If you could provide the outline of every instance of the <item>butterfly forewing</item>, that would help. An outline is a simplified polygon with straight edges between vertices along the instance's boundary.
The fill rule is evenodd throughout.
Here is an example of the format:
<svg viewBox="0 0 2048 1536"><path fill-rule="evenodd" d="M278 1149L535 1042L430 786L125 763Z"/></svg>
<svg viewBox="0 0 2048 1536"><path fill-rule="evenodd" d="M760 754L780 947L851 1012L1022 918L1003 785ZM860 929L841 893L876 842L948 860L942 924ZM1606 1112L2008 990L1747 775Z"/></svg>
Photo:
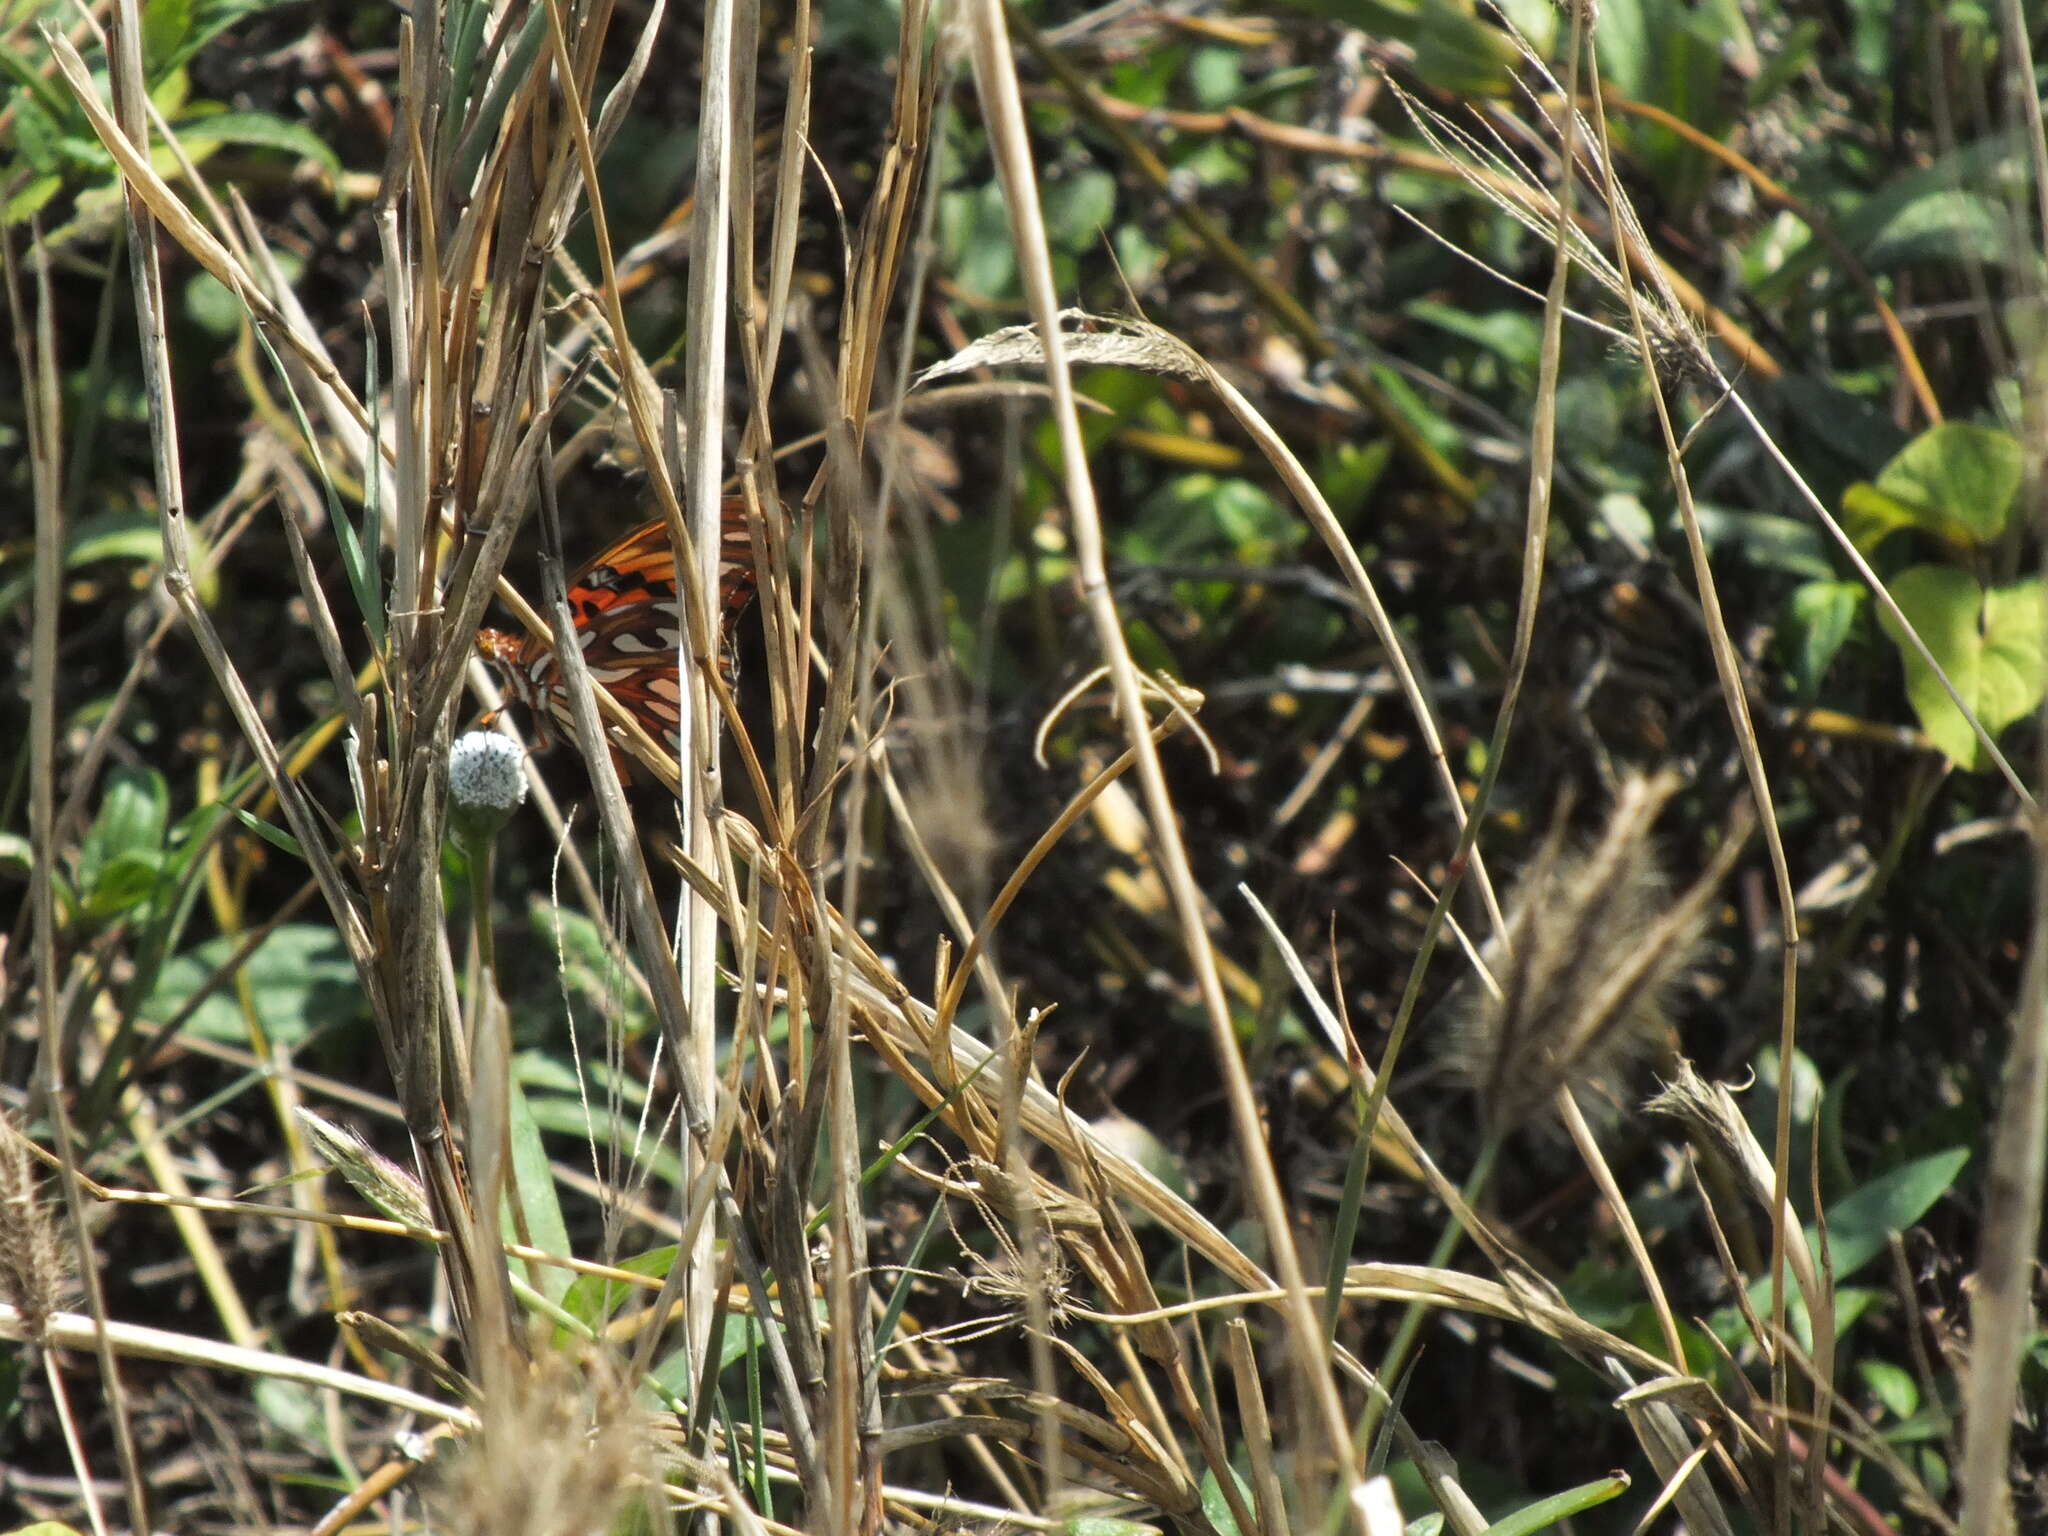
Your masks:
<svg viewBox="0 0 2048 1536"><path fill-rule="evenodd" d="M582 567L569 583L568 604L579 644L594 681L607 688L651 736L676 750L680 692L677 657L686 626L666 523L658 519L629 532ZM568 731L571 717L558 663L550 645L535 637L486 628L478 633L478 651L502 673L509 693L531 712L536 750L551 743L550 717ZM755 595L752 544L741 499L728 497L722 508L718 610L721 668L730 684L734 676L733 624Z"/></svg>

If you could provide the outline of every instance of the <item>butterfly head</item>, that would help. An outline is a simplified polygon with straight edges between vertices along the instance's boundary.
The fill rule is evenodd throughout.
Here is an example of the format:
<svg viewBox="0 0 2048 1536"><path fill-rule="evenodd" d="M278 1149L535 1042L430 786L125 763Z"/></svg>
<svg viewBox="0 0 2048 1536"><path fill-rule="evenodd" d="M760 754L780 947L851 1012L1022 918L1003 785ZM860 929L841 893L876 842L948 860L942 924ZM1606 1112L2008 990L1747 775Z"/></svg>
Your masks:
<svg viewBox="0 0 2048 1536"><path fill-rule="evenodd" d="M529 716L530 744L536 752L550 746L549 711L544 704L546 683L544 678L536 675L536 667L548 665L548 653L526 637L495 628L482 628L476 635L477 652L498 673L508 699L522 706Z"/></svg>

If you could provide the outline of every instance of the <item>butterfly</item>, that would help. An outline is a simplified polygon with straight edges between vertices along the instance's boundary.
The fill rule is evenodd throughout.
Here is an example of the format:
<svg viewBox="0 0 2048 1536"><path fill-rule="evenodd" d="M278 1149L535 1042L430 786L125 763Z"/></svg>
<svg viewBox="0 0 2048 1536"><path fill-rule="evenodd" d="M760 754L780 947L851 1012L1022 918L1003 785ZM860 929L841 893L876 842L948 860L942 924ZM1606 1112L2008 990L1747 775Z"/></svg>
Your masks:
<svg viewBox="0 0 2048 1536"><path fill-rule="evenodd" d="M677 751L680 695L678 651L686 626L666 520L658 519L634 529L596 555L570 578L567 599L576 636L593 680L608 691L654 739ZM509 696L527 708L533 719L533 745L540 751L552 744L551 717L565 734L573 734L572 715L553 646L538 637L485 627L477 634L478 651L501 673ZM754 597L756 582L752 546L743 499L729 496L722 503L717 623L722 667L729 684L735 679L734 624Z"/></svg>

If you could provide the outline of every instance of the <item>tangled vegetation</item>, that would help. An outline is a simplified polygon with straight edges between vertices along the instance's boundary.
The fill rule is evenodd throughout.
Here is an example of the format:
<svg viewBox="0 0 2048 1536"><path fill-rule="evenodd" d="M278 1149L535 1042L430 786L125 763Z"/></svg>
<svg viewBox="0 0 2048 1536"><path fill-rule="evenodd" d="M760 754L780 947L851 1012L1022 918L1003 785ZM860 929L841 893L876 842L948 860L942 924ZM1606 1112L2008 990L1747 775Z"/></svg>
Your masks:
<svg viewBox="0 0 2048 1536"><path fill-rule="evenodd" d="M0 879L18 900L0 960L0 1520L84 1530L1289 1533L2029 1531L2048 1528L2048 1347L2034 1317L2048 1113L2048 877L2043 842L2048 189L2039 4L1778 0L1282 0L1273 7L855 0L444 0L408 7L243 0L19 0L0 13L1 621L15 665L1 701Z"/></svg>

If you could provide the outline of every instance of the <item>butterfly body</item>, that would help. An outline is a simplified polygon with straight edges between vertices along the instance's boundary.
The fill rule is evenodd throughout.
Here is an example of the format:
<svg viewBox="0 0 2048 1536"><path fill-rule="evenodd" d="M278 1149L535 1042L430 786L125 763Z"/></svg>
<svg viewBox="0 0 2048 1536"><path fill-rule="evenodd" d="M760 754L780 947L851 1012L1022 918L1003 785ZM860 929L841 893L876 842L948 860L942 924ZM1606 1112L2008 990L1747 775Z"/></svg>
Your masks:
<svg viewBox="0 0 2048 1536"><path fill-rule="evenodd" d="M657 519L629 532L582 567L569 582L568 604L577 641L594 682L608 690L652 737L676 751L680 713L679 653L688 629L666 522ZM553 723L572 731L569 703L555 649L540 637L487 628L477 634L478 651L501 672L508 694L531 712L535 748L551 745ZM754 562L743 500L733 496L722 504L717 622L721 667L730 683L735 672L731 629L755 593Z"/></svg>

